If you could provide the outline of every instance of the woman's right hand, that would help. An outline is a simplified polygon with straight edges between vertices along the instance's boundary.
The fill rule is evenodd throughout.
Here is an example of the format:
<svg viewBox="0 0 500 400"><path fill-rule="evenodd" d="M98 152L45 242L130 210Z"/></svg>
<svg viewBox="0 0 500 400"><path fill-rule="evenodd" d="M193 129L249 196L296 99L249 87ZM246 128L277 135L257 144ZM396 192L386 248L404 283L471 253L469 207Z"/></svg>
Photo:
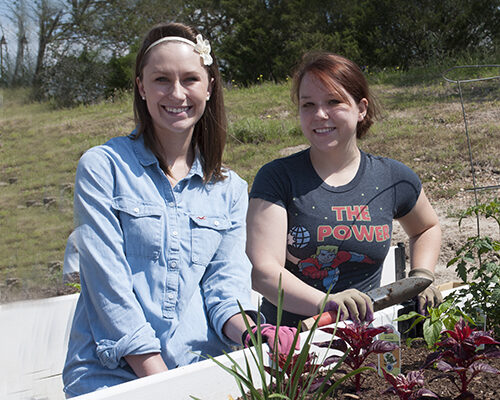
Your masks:
<svg viewBox="0 0 500 400"><path fill-rule="evenodd" d="M374 319L373 312L373 305L369 296L356 289L348 289L341 292L329 295L325 306L324 311L333 311L340 312L339 320L349 319L353 321L371 321ZM321 303L317 308L320 308Z"/></svg>

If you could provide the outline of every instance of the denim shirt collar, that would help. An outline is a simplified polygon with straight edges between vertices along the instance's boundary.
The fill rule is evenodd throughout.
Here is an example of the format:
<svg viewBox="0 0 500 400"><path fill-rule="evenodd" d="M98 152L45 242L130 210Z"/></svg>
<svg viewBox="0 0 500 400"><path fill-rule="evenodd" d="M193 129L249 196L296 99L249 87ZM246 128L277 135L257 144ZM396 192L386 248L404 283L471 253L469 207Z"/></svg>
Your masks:
<svg viewBox="0 0 500 400"><path fill-rule="evenodd" d="M136 130L135 130L128 136L133 142L133 147L139 161L144 167L156 164L159 166L158 160L151 150L145 146L144 142L144 138L142 135L135 140ZM193 163L189 172L185 179L188 179L193 176L198 175L203 179L203 169L201 161L201 156L197 148L195 152L195 157Z"/></svg>

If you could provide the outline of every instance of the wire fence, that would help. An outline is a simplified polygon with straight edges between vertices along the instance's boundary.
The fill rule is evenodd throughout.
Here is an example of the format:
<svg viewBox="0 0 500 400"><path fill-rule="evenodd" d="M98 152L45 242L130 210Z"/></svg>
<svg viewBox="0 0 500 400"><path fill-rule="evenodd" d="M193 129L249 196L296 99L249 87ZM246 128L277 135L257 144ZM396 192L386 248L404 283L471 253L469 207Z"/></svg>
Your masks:
<svg viewBox="0 0 500 400"><path fill-rule="evenodd" d="M475 158L472 150L468 119L465 108L464 99L463 84L475 82L480 82L494 80L500 80L500 65L494 64L490 64L488 65L469 65L457 66L450 68L443 72L442 76L445 81L457 84L459 93L465 130L466 137L469 156L470 168L472 176L473 186L474 187L465 189L466 190L475 192L474 193L475 206L479 206L478 192L485 190L496 190L500 189L500 185L493 185L479 186L477 183L477 179L475 167ZM463 70L467 70L467 72L478 72L476 70L495 69L498 68L498 74L492 76L458 79L453 79L449 76L451 73ZM477 229L477 235L480 236L480 224L479 213L476 213Z"/></svg>

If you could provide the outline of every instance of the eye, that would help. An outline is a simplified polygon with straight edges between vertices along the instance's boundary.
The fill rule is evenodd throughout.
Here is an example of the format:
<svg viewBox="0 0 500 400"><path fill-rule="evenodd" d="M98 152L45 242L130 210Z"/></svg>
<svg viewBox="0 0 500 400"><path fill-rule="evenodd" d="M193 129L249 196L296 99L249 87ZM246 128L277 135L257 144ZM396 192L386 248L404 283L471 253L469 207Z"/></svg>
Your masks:
<svg viewBox="0 0 500 400"><path fill-rule="evenodd" d="M189 76L184 80L187 82L196 82L200 81L200 77L196 76Z"/></svg>
<svg viewBox="0 0 500 400"><path fill-rule="evenodd" d="M168 78L164 77L165 76L160 76L156 78L155 77L155 81L160 82L168 82Z"/></svg>
<svg viewBox="0 0 500 400"><path fill-rule="evenodd" d="M328 102L329 105L336 105L341 103L341 101L337 99L330 99Z"/></svg>
<svg viewBox="0 0 500 400"><path fill-rule="evenodd" d="M315 104L311 102L306 102L301 104L301 108L308 108L313 106Z"/></svg>

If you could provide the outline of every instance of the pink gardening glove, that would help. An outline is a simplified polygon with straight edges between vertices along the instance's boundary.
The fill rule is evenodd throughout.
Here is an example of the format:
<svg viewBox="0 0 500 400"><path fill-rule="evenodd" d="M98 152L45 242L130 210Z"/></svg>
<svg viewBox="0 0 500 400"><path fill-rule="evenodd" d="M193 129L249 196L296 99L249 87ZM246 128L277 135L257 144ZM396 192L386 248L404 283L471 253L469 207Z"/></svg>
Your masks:
<svg viewBox="0 0 500 400"><path fill-rule="evenodd" d="M284 354L288 354L292 350L291 347L298 329L290 327L284 326L280 326L277 333L278 339L278 352ZM261 335L263 339L269 346L272 352L274 350L274 346L276 331L276 326L269 324L261 324ZM244 346L248 347L251 339L249 334L247 332L244 342ZM295 350L300 350L300 336L298 336L297 341L295 346ZM252 328L253 335L257 335L256 334L258 327L256 326Z"/></svg>

